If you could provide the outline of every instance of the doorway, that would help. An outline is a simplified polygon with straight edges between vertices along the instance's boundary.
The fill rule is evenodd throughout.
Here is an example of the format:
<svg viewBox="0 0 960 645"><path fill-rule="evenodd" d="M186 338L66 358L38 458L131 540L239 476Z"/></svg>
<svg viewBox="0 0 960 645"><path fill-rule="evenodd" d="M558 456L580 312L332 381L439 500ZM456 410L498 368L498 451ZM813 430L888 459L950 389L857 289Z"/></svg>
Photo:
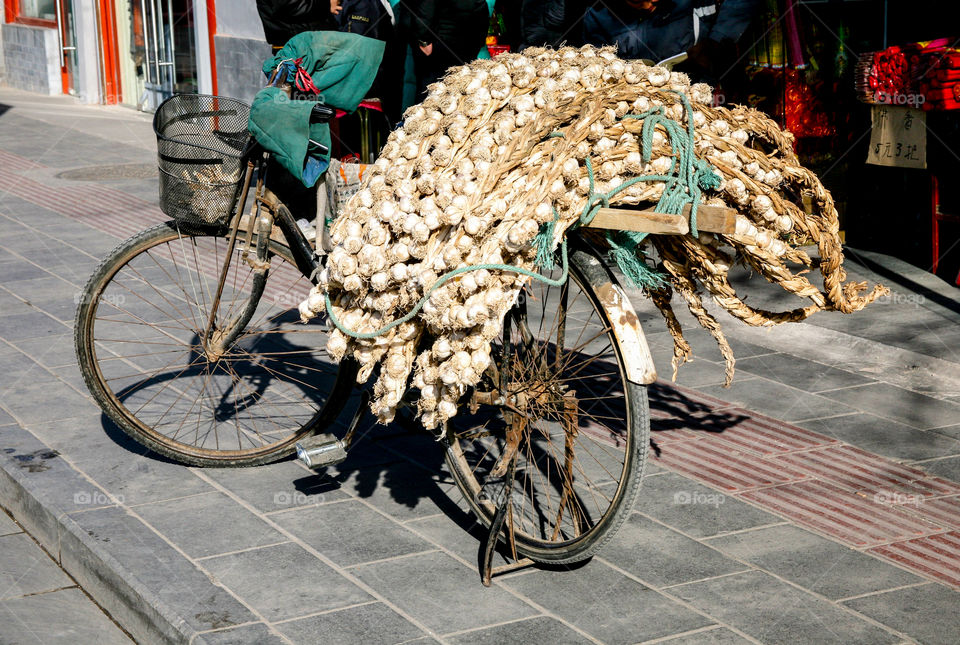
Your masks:
<svg viewBox="0 0 960 645"><path fill-rule="evenodd" d="M115 45L118 55L120 102L145 111L155 111L161 102L174 94L198 92L193 0L114 0L113 5L114 18L117 24Z"/></svg>

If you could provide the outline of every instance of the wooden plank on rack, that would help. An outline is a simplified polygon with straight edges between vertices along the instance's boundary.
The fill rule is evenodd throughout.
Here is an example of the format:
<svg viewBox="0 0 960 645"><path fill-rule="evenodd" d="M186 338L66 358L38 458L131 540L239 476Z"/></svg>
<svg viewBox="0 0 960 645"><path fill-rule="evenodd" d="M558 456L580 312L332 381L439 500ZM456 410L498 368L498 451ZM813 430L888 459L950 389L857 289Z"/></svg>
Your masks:
<svg viewBox="0 0 960 645"><path fill-rule="evenodd" d="M651 209L643 210L624 208L600 208L589 227L602 229L623 230L665 235L684 235L689 233L689 222L690 204L685 206L684 215L674 215L659 213ZM725 207L701 205L698 209L697 220L698 230L717 233L734 234L736 226L736 211Z"/></svg>
<svg viewBox="0 0 960 645"><path fill-rule="evenodd" d="M687 218L681 215L659 213L652 210L635 210L615 208L600 208L588 227L596 228L622 230L669 235L683 235L689 233L689 226Z"/></svg>

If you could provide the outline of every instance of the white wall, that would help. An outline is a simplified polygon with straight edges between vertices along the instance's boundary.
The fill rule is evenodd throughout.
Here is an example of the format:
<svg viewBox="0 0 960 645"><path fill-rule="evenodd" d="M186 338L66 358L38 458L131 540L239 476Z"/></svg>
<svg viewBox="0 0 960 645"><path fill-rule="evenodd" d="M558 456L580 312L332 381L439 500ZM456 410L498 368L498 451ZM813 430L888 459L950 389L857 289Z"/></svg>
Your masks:
<svg viewBox="0 0 960 645"><path fill-rule="evenodd" d="M216 9L217 35L260 40L265 39L261 21L258 14L255 0L216 0Z"/></svg>
<svg viewBox="0 0 960 645"><path fill-rule="evenodd" d="M99 47L97 36L97 27L95 5L95 0L72 0L72 5L78 53L77 95L83 103L97 103L101 102Z"/></svg>

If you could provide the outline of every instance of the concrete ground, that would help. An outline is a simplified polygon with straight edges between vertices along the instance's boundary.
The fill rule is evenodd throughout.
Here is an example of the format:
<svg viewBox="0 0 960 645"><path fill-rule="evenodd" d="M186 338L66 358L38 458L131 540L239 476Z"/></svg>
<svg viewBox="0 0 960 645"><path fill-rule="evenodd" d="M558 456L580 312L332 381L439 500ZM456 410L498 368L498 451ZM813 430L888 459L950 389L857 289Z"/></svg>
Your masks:
<svg viewBox="0 0 960 645"><path fill-rule="evenodd" d="M98 261L122 238L164 217L156 210L155 150L148 117L121 109L83 107L0 89L0 427L0 503L121 626L140 642L251 643L572 643L955 643L960 624L960 311L956 290L915 268L868 254L847 266L851 279L881 280L893 288L892 296L855 316L821 314L804 323L760 331L721 317L739 361L736 382L725 389L718 350L703 331L689 333L698 359L680 370L678 385L661 382L651 389L655 449L635 511L613 542L589 563L571 570L531 568L498 578L490 589L481 587L475 569L478 530L444 468L440 448L431 438L394 426L372 430L343 464L319 476L291 461L241 471L189 468L164 460L136 445L105 419L87 394L73 356L71 326L77 295ZM669 378L670 339L648 303L636 302L662 378ZM756 306L796 306L746 274L736 277ZM4 599L0 607L27 621L44 618L38 599L11 609ZM25 559L0 556L0 576L22 577ZM44 594L66 609L83 594L71 589ZM122 164L111 179L89 180L85 168ZM43 642L86 642L81 632L66 631ZM0 642L22 642L2 620ZM89 602L90 621L107 619ZM45 566L53 585L63 573Z"/></svg>

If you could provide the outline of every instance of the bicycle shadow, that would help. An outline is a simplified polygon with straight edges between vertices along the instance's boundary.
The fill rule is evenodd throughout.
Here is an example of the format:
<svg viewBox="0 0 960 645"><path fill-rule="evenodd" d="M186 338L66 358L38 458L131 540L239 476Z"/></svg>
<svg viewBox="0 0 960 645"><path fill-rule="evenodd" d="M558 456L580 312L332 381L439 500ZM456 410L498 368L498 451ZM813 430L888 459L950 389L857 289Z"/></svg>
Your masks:
<svg viewBox="0 0 960 645"><path fill-rule="evenodd" d="M700 432L720 434L748 419L746 415L718 410L691 398L672 386L669 382L658 381L648 386L648 396L651 414L651 428L650 445L658 458L662 452L657 439L666 444L675 437L679 438L684 433L696 433Z"/></svg>

